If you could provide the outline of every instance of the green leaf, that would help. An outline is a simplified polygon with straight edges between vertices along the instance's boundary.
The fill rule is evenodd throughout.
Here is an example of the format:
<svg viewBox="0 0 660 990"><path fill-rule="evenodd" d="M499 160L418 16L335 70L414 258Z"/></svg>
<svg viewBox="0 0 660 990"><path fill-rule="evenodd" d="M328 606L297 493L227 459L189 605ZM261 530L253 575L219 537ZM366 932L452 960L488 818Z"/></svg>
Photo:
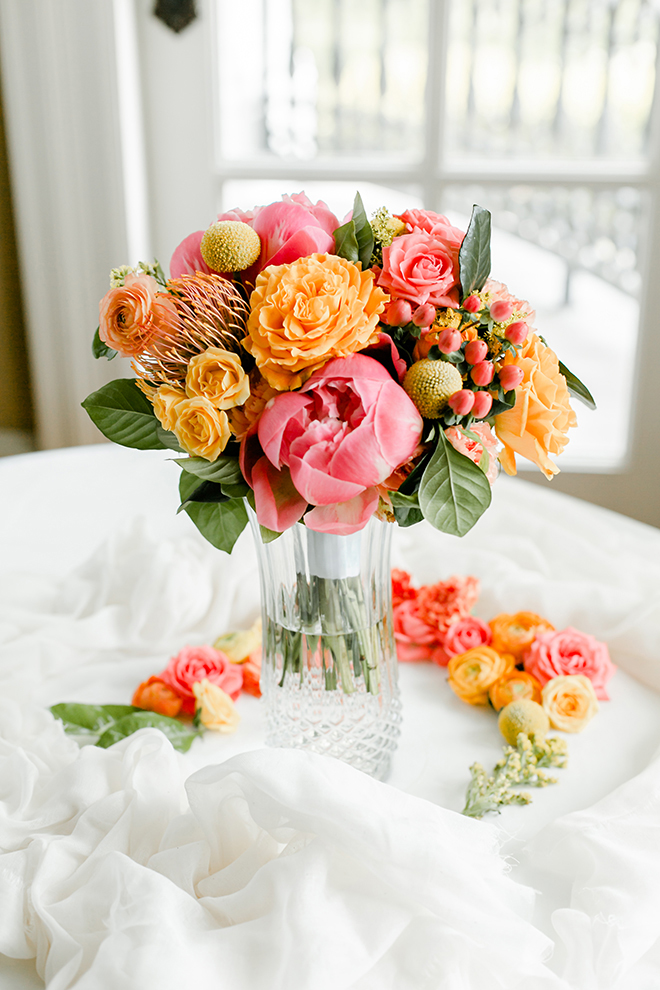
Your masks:
<svg viewBox="0 0 660 990"><path fill-rule="evenodd" d="M109 347L106 343L101 340L99 332L100 328L97 327L92 344L92 351L94 358L98 359L104 357L110 360L117 356L117 351Z"/></svg>
<svg viewBox="0 0 660 990"><path fill-rule="evenodd" d="M517 395L515 389L512 389L507 392L502 392L503 398L494 399L489 414L489 418L496 416L504 412L508 411L514 407L517 399Z"/></svg>
<svg viewBox="0 0 660 990"><path fill-rule="evenodd" d="M261 525L260 526L260 534L262 543L267 544L271 542L280 537L283 533L277 531L273 531Z"/></svg>
<svg viewBox="0 0 660 990"><path fill-rule="evenodd" d="M229 553L248 522L247 512L243 499L236 498L220 503L209 503L191 502L184 506L184 510L207 541L217 548ZM179 486L182 503L186 503L199 484L199 478L182 471Z"/></svg>
<svg viewBox="0 0 660 990"><path fill-rule="evenodd" d="M181 752L188 752L193 741L200 733L191 731L186 725L176 719L148 711L137 710L119 719L104 731L96 744L99 748L108 748L142 728L151 727L159 729L170 741L175 749Z"/></svg>
<svg viewBox="0 0 660 990"><path fill-rule="evenodd" d="M82 734L99 735L118 719L142 710L129 705L96 705L77 703L61 703L51 707L50 710L54 716L62 721L66 732L74 734Z"/></svg>
<svg viewBox="0 0 660 990"><path fill-rule="evenodd" d="M560 361L559 364L559 371L564 376L570 394L584 402L589 408L596 409L596 403L587 387Z"/></svg>
<svg viewBox="0 0 660 990"><path fill-rule="evenodd" d="M490 484L482 470L467 457L455 450L441 430L435 451L424 472L419 489L419 503L425 518L437 529L455 536L463 536L471 529L490 504L492 495Z"/></svg>
<svg viewBox="0 0 660 990"><path fill-rule="evenodd" d="M158 437L158 421L155 416L151 404L138 388L133 379L120 379L109 383L87 397L81 404L97 427L109 440L122 445L139 449L164 449L165 445Z"/></svg>
<svg viewBox="0 0 660 990"><path fill-rule="evenodd" d="M360 252L356 232L355 222L351 220L334 231L335 245L335 254L338 256L355 263L360 260Z"/></svg>
<svg viewBox="0 0 660 990"><path fill-rule="evenodd" d="M491 222L491 214L480 206L474 205L469 226L459 252L459 276L464 299L473 292L481 290L490 273L491 265L490 244Z"/></svg>
<svg viewBox="0 0 660 990"><path fill-rule="evenodd" d="M224 494L220 485L209 481L205 481L197 485L185 501L182 502L177 512L184 511L189 504L198 503L223 503L229 501L230 497Z"/></svg>
<svg viewBox="0 0 660 990"><path fill-rule="evenodd" d="M180 453L184 453L174 433L171 432L164 429L159 421L157 424L156 430L158 438L164 447Z"/></svg>
<svg viewBox="0 0 660 990"><path fill-rule="evenodd" d="M232 498L243 497L250 490L242 475L237 457L220 456L215 462L210 462L200 457L190 457L182 459L175 459L175 463L179 464L183 470L205 481L211 481L220 485L224 493Z"/></svg>
<svg viewBox="0 0 660 990"><path fill-rule="evenodd" d="M374 238L373 231L364 208L359 192L356 192L353 207L352 220L356 240L358 248L358 259L362 264L363 270L367 268L373 252L374 242Z"/></svg>

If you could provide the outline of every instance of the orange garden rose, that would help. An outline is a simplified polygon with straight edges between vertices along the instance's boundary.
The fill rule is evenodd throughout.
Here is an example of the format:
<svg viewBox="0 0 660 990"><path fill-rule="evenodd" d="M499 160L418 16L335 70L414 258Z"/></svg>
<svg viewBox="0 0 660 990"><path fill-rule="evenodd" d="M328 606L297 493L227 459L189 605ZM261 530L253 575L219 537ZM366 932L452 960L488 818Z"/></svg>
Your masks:
<svg viewBox="0 0 660 990"><path fill-rule="evenodd" d="M499 652L513 654L517 662L521 662L523 654L529 647L537 635L549 631L553 631L554 627L543 618L532 612L519 612L513 615L501 613L489 622L493 634L492 647Z"/></svg>
<svg viewBox="0 0 660 990"><path fill-rule="evenodd" d="M250 302L251 309L244 346L253 356L262 375L272 387L281 391L299 388L313 372L332 358L346 357L378 340L378 317L389 297L375 284L372 270L363 271L350 261L328 254L313 254L286 265L270 266L259 275Z"/></svg>
<svg viewBox="0 0 660 990"><path fill-rule="evenodd" d="M164 429L168 431L173 431L176 424L177 418L176 409L179 403L186 400L186 395L184 391L167 385L162 385L155 392L152 400L155 414Z"/></svg>
<svg viewBox="0 0 660 990"><path fill-rule="evenodd" d="M591 680L584 675L562 675L549 680L542 689L542 705L550 721L552 728L571 733L581 732L600 708Z"/></svg>
<svg viewBox="0 0 660 990"><path fill-rule="evenodd" d="M173 430L181 446L186 453L204 458L209 461L214 461L225 448L231 436L227 415L224 411L218 410L205 398L199 396L179 403L175 407L176 420Z"/></svg>
<svg viewBox="0 0 660 990"><path fill-rule="evenodd" d="M489 688L489 699L495 711L499 711L511 702L525 698L541 704L541 685L533 676L525 672L514 669L505 675Z"/></svg>
<svg viewBox="0 0 660 990"><path fill-rule="evenodd" d="M474 705L488 705L488 693L490 688L514 667L513 656L502 656L490 647L481 646L454 657L448 662L449 685L462 700Z"/></svg>
<svg viewBox="0 0 660 990"><path fill-rule="evenodd" d="M99 335L101 340L124 357L135 357L145 349L157 332L160 320L167 316L176 318L176 309L172 300L167 293L161 292L157 281L150 275L135 275L130 273L125 276L124 285L110 289L100 302L99 313Z"/></svg>
<svg viewBox="0 0 660 990"><path fill-rule="evenodd" d="M569 393L564 376L559 372L558 359L554 352L543 344L535 333L531 333L516 357L508 351L502 366L514 363L522 369L524 376L516 391L516 403L514 408L495 417L495 430L504 447L499 457L505 472L510 475L516 475L516 452L536 464L549 480L559 471L548 455L561 453L568 442L567 430L577 425L577 418L569 402Z"/></svg>
<svg viewBox="0 0 660 990"><path fill-rule="evenodd" d="M207 399L215 408L223 410L240 405L248 399L250 392L250 381L242 367L240 358L236 353L215 347L209 347L203 352L193 357L189 362L185 385L186 395L190 398L201 396Z"/></svg>
<svg viewBox="0 0 660 990"><path fill-rule="evenodd" d="M156 676L152 676L145 682L139 685L135 692L131 703L134 706L169 717L176 717L180 712L182 705L182 697L160 678Z"/></svg>

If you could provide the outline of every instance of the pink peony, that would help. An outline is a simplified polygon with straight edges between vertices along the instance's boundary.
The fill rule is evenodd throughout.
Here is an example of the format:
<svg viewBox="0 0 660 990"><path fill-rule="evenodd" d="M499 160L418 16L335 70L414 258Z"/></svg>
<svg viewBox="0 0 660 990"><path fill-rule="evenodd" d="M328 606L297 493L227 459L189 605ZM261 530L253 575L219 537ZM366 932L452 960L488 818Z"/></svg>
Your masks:
<svg viewBox="0 0 660 990"><path fill-rule="evenodd" d="M157 676L174 690L183 699L182 712L188 714L195 714L195 699L192 688L194 684L205 679L219 687L235 701L240 693L243 681L241 666L237 664L232 664L226 654L209 646L185 646L177 656L172 658L165 669Z"/></svg>
<svg viewBox="0 0 660 990"><path fill-rule="evenodd" d="M198 231L189 235L177 246L170 260L170 278L179 278L185 274L193 275L199 272L206 274L215 274L203 259L201 255L200 246L204 231Z"/></svg>
<svg viewBox="0 0 660 990"><path fill-rule="evenodd" d="M241 460L245 475L254 489L257 515L261 524L276 531L287 528L294 513L295 492L299 496L295 509L300 519L308 503L315 507L304 520L310 529L339 534L349 534L363 528L378 504L376 487L412 456L421 436L423 422L412 401L379 362L362 354L353 354L348 357L334 359L312 374L299 391L281 393L269 401L258 423L258 441L265 456L250 465L250 452L243 453ZM281 505L287 510L282 516Z"/></svg>
<svg viewBox="0 0 660 990"><path fill-rule="evenodd" d="M444 637L442 657L439 651L433 657L434 661L444 667L452 657L466 652L471 649L482 646L489 646L492 639L492 633L489 626L479 618L469 615L463 618L459 618L451 623Z"/></svg>
<svg viewBox="0 0 660 990"><path fill-rule="evenodd" d="M616 670L610 658L606 644L598 641L592 636L570 627L560 631L549 631L538 636L523 656L525 670L537 678L542 686L555 677L567 675L583 675L591 679L597 698L604 700L609 700L605 686Z"/></svg>
<svg viewBox="0 0 660 990"><path fill-rule="evenodd" d="M472 423L469 431L479 438L476 440L466 435L456 427L451 427L445 430L445 434L454 448L470 458L474 463L478 464L485 451L488 455L488 467L485 473L492 486L498 475L498 465L497 454L498 442L489 425L485 423Z"/></svg>
<svg viewBox="0 0 660 990"><path fill-rule="evenodd" d="M383 248L383 267L377 283L390 292L393 297L405 299L419 306L428 302L433 306L458 306L458 247L445 239L441 234L416 230L412 233L396 237L390 246Z"/></svg>

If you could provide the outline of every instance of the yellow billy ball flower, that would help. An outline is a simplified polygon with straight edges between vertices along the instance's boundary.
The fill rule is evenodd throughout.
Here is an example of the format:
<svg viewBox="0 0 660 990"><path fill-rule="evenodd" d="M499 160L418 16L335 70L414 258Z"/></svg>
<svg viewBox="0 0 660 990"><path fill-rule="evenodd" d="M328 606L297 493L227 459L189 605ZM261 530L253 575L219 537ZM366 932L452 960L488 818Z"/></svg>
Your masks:
<svg viewBox="0 0 660 990"><path fill-rule="evenodd" d="M528 736L534 735L538 741L544 738L549 729L549 719L542 706L530 699L522 699L512 702L505 706L501 711L498 718L498 726L505 740L512 746L516 745L518 734L522 733Z"/></svg>
<svg viewBox="0 0 660 990"><path fill-rule="evenodd" d="M241 221L220 221L211 225L205 232L201 240L200 249L203 260L216 272L235 272L245 270L257 260L261 252L261 242L258 234L247 224Z"/></svg>
<svg viewBox="0 0 660 990"><path fill-rule="evenodd" d="M422 359L411 366L404 379L403 387L423 417L431 419L438 418L446 407L449 398L463 388L462 376L453 364L440 360Z"/></svg>

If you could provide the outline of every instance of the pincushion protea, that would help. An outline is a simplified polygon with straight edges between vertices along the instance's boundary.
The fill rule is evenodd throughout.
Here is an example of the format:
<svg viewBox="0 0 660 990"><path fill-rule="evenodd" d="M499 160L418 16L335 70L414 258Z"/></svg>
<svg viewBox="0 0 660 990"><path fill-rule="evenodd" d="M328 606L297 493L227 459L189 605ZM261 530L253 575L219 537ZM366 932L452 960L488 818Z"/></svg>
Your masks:
<svg viewBox="0 0 660 990"><path fill-rule="evenodd" d="M168 281L168 289L176 311L160 321L158 334L133 363L138 385L149 396L161 384L183 389L190 359L212 347L238 353L246 332L245 328L249 310L248 304L233 284L222 276L198 273Z"/></svg>

